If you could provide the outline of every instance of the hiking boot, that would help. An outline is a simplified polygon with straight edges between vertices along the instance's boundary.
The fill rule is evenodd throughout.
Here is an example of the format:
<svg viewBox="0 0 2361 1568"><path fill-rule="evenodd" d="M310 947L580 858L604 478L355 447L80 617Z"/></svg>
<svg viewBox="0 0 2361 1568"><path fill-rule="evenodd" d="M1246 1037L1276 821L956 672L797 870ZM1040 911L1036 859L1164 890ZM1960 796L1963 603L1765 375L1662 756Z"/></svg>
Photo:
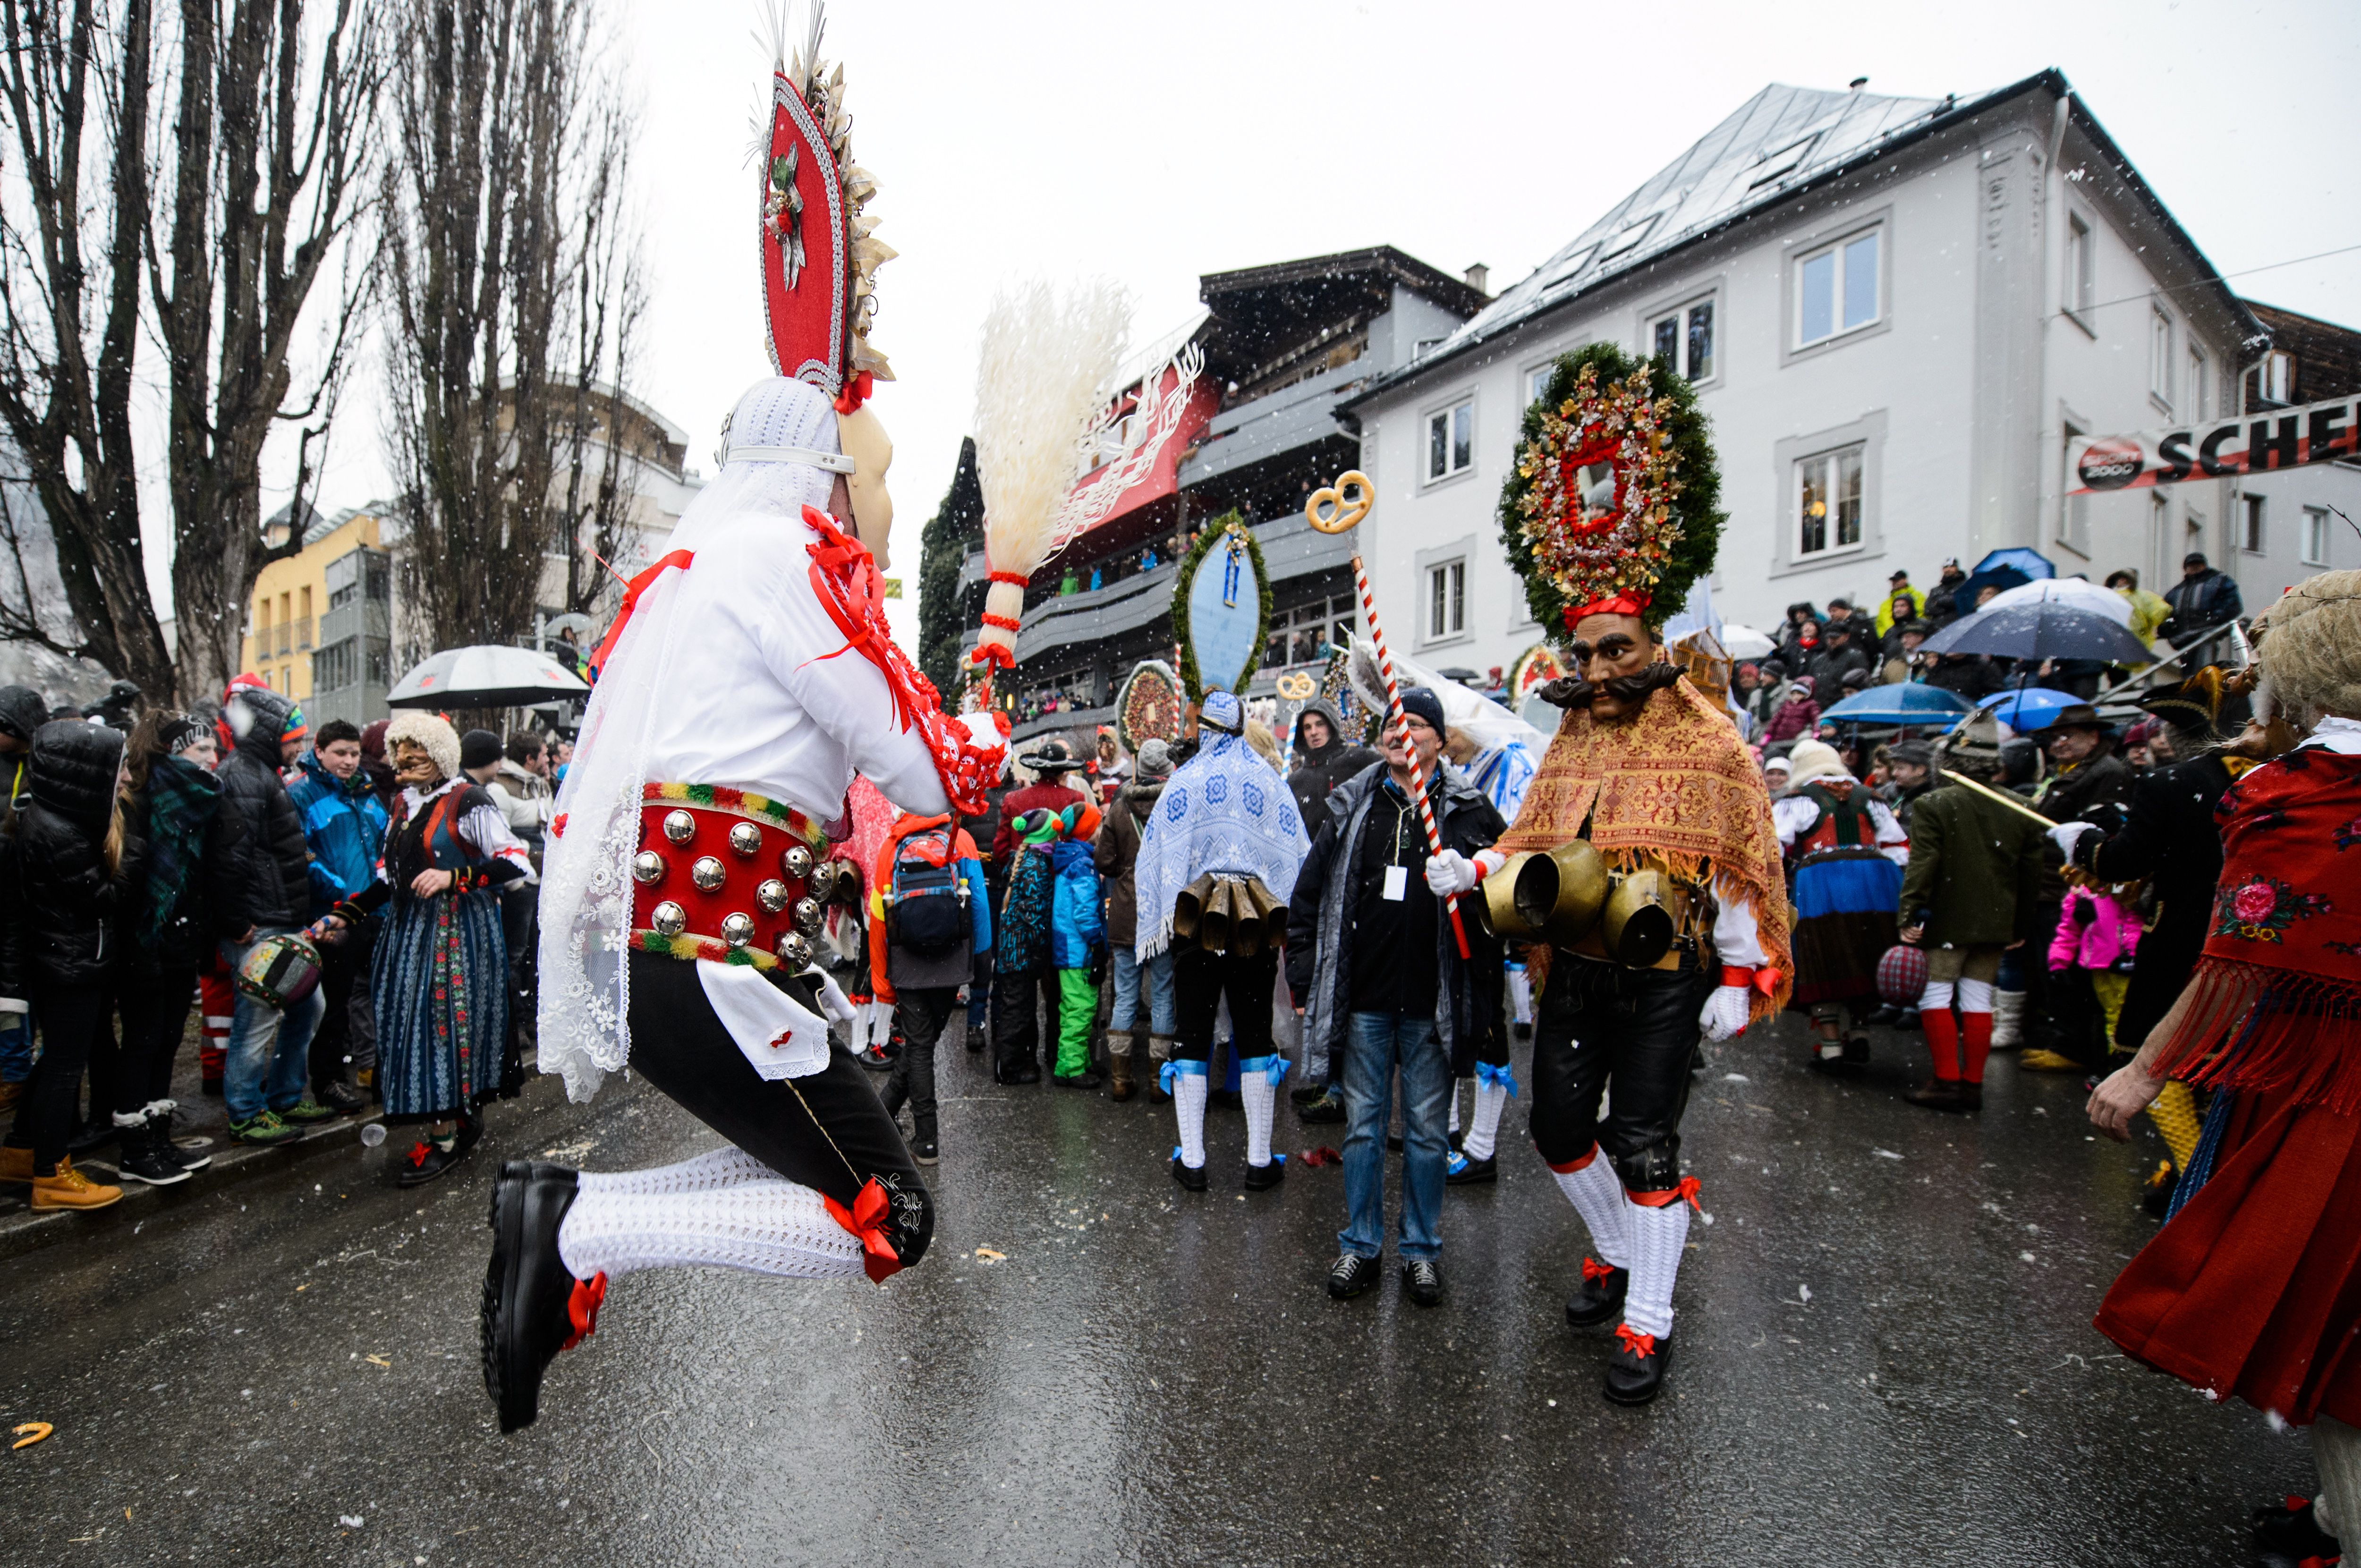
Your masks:
<svg viewBox="0 0 2361 1568"><path fill-rule="evenodd" d="M0 1114L11 1112L22 1099L27 1085L22 1080L0 1081Z"/></svg>
<svg viewBox="0 0 2361 1568"><path fill-rule="evenodd" d="M1296 1113L1301 1124L1341 1124L1346 1119L1343 1100L1331 1089L1324 1090L1320 1096L1297 1107Z"/></svg>
<svg viewBox="0 0 2361 1568"><path fill-rule="evenodd" d="M285 1122L302 1124L315 1124L335 1118L339 1113L307 1094L293 1105L276 1109L276 1114Z"/></svg>
<svg viewBox="0 0 2361 1568"><path fill-rule="evenodd" d="M1413 1260L1403 1264L1402 1275L1403 1288L1414 1305L1424 1308L1439 1305L1444 1299L1444 1288L1438 1263L1432 1260Z"/></svg>
<svg viewBox="0 0 2361 1568"><path fill-rule="evenodd" d="M137 1129L126 1129L121 1135L121 1156L115 1163L119 1176L154 1186L172 1185L190 1179L190 1171L178 1160L168 1141L143 1118Z"/></svg>
<svg viewBox="0 0 2361 1568"><path fill-rule="evenodd" d="M1628 1292L1630 1275L1627 1268L1609 1266L1586 1255L1582 1261L1582 1280L1575 1295L1566 1303L1565 1317L1569 1325L1581 1330L1596 1327L1619 1313Z"/></svg>
<svg viewBox="0 0 2361 1568"><path fill-rule="evenodd" d="M1621 1405L1640 1405L1653 1400L1658 1393L1669 1362L1670 1347L1668 1337L1638 1333L1627 1324L1618 1325L1616 1348L1611 1352L1605 1376L1603 1391L1609 1401Z"/></svg>
<svg viewBox="0 0 2361 1568"><path fill-rule="evenodd" d="M1330 1298L1337 1299L1349 1299L1365 1292L1375 1283L1380 1272L1378 1260L1347 1253L1337 1258L1329 1269L1326 1288Z"/></svg>
<svg viewBox="0 0 2361 1568"><path fill-rule="evenodd" d="M266 1146L282 1144L300 1138L302 1135L301 1129L289 1124L275 1113L266 1109L250 1118L232 1121L227 1128L231 1138L239 1143Z"/></svg>
<svg viewBox="0 0 2361 1568"><path fill-rule="evenodd" d="M60 1159L52 1175L33 1177L30 1207L34 1212L70 1210L94 1210L108 1207L122 1200L122 1188L93 1182L71 1165L71 1157Z"/></svg>
<svg viewBox="0 0 2361 1568"><path fill-rule="evenodd" d="M0 1145L0 1183L30 1183L34 1179L34 1156L31 1148Z"/></svg>
<svg viewBox="0 0 2361 1568"><path fill-rule="evenodd" d="M587 1282L577 1280L566 1268L557 1245L559 1228L578 1188L575 1171L543 1162L510 1161L502 1167L493 1195L489 1220L496 1238L484 1282L479 1310L480 1352L486 1388L495 1404L502 1432L512 1432L535 1421L542 1376L556 1354L592 1334L606 1285L603 1271Z"/></svg>

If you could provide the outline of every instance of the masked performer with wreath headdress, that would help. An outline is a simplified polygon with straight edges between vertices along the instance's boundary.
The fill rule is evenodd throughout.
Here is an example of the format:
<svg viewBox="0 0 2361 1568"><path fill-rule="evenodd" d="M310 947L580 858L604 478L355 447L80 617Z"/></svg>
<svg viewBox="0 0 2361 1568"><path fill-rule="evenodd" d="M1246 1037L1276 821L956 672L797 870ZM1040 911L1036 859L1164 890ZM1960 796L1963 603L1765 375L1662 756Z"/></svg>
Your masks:
<svg viewBox="0 0 2361 1568"><path fill-rule="evenodd" d="M879 600L891 510L884 481L891 450L865 398L886 367L867 346L873 268L890 256L860 212L873 184L849 159L841 73L821 70L816 5L810 37L792 69L780 57L761 170L761 261L774 377L746 391L726 424L719 476L690 503L663 558L635 580L595 662L600 673L553 826L542 908L540 1060L580 1101L626 1062L732 1146L664 1169L593 1175L543 1163L511 1162L498 1183L482 1315L484 1373L505 1431L533 1420L543 1372L556 1353L589 1333L607 1285L629 1271L664 1266L722 1266L804 1277L886 1277L923 1255L933 1226L932 1201L895 1125L851 1055L829 1043L829 1014L849 1023L851 1008L812 963L823 911L809 884L856 769L903 811L975 814L1005 762L1005 724L993 716L945 717L932 687L891 641Z"/></svg>
<svg viewBox="0 0 2361 1568"><path fill-rule="evenodd" d="M2261 1545L2290 1557L2334 1557L2317 1532L2361 1541L2361 572L2340 571L2300 583L2259 618L2256 740L2282 720L2297 743L2228 785L2216 814L2224 853L2202 956L2186 986L2133 1058L2093 1091L2089 1113L2101 1131L2122 1141L2131 1121L2173 1080L2218 1091L2167 1224L2120 1274L2096 1316L2096 1326L2131 1355L2216 1398L2235 1396L2294 1425L2309 1425L2323 1488L2318 1509L2265 1510Z"/></svg>
<svg viewBox="0 0 2361 1568"><path fill-rule="evenodd" d="M1669 1358L1673 1294L1698 1182L1680 1173L1680 1127L1699 1029L1719 1041L1775 1014L1785 1000L1792 968L1780 850L1762 776L1730 718L1668 663L1659 628L1712 563L1720 526L1716 461L1687 385L1602 344L1561 359L1547 392L1528 412L1515 472L1503 493L1501 532L1536 618L1557 631L1574 673L1544 689L1566 711L1510 833L1453 879L1499 878L1482 901L1503 933L1530 939L1537 1000L1531 1125L1537 1149L1589 1228L1598 1257L1587 1259L1566 1316L1578 1328L1621 1317L1603 1389L1615 1403L1642 1403L1657 1394Z"/></svg>

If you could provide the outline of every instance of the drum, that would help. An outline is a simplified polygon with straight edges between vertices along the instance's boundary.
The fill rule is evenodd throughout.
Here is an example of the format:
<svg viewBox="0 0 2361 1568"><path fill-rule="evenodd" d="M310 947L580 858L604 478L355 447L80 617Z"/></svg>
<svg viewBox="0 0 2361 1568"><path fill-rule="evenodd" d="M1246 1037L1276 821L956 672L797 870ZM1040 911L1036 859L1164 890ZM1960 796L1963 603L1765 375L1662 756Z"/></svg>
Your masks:
<svg viewBox="0 0 2361 1568"><path fill-rule="evenodd" d="M235 981L239 992L280 1012L306 998L318 984L322 974L322 960L316 947L299 934L268 936L257 942L238 967Z"/></svg>

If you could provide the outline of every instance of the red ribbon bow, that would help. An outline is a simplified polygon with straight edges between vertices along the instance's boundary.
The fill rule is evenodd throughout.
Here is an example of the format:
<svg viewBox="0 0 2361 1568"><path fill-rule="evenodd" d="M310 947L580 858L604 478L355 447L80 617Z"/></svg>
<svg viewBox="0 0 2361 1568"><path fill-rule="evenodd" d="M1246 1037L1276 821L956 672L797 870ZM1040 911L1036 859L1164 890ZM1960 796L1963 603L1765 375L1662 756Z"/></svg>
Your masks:
<svg viewBox="0 0 2361 1568"><path fill-rule="evenodd" d="M1618 1271L1613 1266L1586 1255L1582 1261L1582 1277L1586 1283L1608 1279Z"/></svg>
<svg viewBox="0 0 2361 1568"><path fill-rule="evenodd" d="M609 654L617 644L641 598L664 570L672 567L687 568L693 560L693 553L686 550L674 550L630 579L615 620L589 661L594 681L604 669Z"/></svg>
<svg viewBox="0 0 2361 1568"><path fill-rule="evenodd" d="M1627 1323L1618 1325L1615 1337L1636 1355L1643 1357L1653 1354L1655 1349L1656 1335L1636 1332Z"/></svg>
<svg viewBox="0 0 2361 1568"><path fill-rule="evenodd" d="M902 1268L902 1262L884 1229L890 1205L885 1188L873 1177L862 1185L851 1210L825 1194L822 1201L832 1218L863 1245L863 1270L872 1282L880 1284Z"/></svg>
<svg viewBox="0 0 2361 1568"><path fill-rule="evenodd" d="M804 521L820 536L818 542L807 547L812 562L808 575L818 598L847 642L845 647L820 657L827 659L855 651L881 670L893 695L895 720L898 729L908 729L913 711L905 682L898 680L883 645L890 643L882 609L882 584L870 552L857 540L844 533L826 514L807 504L803 510Z"/></svg>
<svg viewBox="0 0 2361 1568"><path fill-rule="evenodd" d="M597 1317L606 1294L609 1275L601 1269L588 1282L577 1280L574 1283L567 1308L571 1332L561 1346L561 1350L570 1350L595 1332Z"/></svg>

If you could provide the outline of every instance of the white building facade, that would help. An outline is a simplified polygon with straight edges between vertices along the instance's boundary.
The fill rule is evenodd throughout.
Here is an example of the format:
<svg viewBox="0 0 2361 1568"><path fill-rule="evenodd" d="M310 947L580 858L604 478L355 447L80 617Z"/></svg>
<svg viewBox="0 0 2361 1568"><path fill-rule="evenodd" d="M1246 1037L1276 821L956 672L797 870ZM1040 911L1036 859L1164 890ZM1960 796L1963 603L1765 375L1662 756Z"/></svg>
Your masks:
<svg viewBox="0 0 2361 1568"><path fill-rule="evenodd" d="M1969 565L1991 548L2029 544L2070 576L2137 568L2144 585L2168 586L2192 545L2235 571L2233 481L2184 484L2162 496L2067 498L2066 445L2072 437L2211 416L2237 404L2240 369L2263 351L2264 333L2054 71L1974 99L1905 99L1771 86L1451 337L1356 399L1364 466L1379 490L1364 544L1390 638L1429 664L1502 666L1543 637L1501 547L1497 509L1527 407L1557 356L1597 341L1666 356L1696 387L1719 459L1726 526L1711 586L1722 617L1769 630L1792 601L1877 603L1897 568L1925 590L1949 556Z"/></svg>

